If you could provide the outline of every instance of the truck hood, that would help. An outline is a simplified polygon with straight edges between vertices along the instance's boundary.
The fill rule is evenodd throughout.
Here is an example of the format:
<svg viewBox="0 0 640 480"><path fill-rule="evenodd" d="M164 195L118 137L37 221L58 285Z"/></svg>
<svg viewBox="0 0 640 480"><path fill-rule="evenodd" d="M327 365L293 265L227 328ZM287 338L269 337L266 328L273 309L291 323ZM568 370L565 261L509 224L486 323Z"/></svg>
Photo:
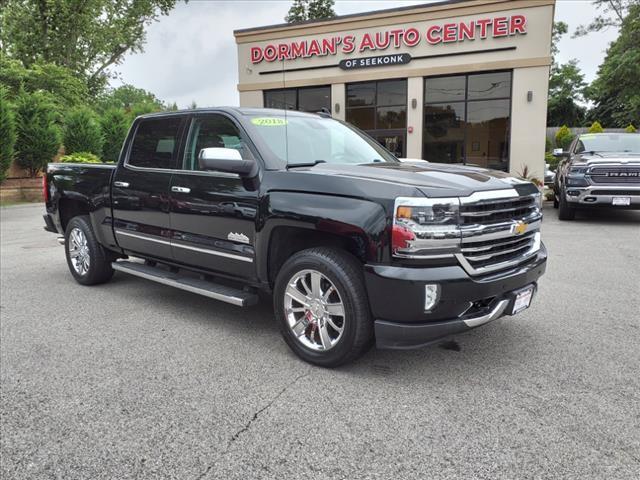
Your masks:
<svg viewBox="0 0 640 480"><path fill-rule="evenodd" d="M579 155L579 163L585 163L589 165L618 163L623 164L636 164L640 163L640 154L636 153L619 152L604 152L598 155L590 154Z"/></svg>
<svg viewBox="0 0 640 480"><path fill-rule="evenodd" d="M355 179L366 181L391 183L419 189L424 195L437 197L452 196L467 196L478 191L498 190L511 188L515 185L530 183L511 176L507 173L475 167L457 165L439 164L424 162L398 163L381 163L361 165L329 164L321 164L303 169L310 174ZM304 168L296 168L289 171L300 171Z"/></svg>

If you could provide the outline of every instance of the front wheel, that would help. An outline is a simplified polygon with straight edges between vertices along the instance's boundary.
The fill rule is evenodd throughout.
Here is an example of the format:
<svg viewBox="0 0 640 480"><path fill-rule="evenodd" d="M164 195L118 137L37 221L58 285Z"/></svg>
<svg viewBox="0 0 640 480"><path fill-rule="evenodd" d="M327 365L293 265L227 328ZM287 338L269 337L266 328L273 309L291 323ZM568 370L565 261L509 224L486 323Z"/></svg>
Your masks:
<svg viewBox="0 0 640 480"><path fill-rule="evenodd" d="M88 216L78 216L70 219L65 232L65 248L68 267L75 280L79 283L85 285L92 285L107 282L113 275L114 271L111 266L112 257L99 243L94 233Z"/></svg>
<svg viewBox="0 0 640 480"><path fill-rule="evenodd" d="M562 190L560 190L560 193L558 217L561 220L574 220L576 211L575 207L570 206L567 201L565 192Z"/></svg>
<svg viewBox="0 0 640 480"><path fill-rule="evenodd" d="M278 323L285 341L296 354L307 362L325 367L335 367L354 360L373 343L373 326L361 266L355 258L346 252L329 248L313 248L296 253L282 267L277 277L274 294L274 307Z"/></svg>

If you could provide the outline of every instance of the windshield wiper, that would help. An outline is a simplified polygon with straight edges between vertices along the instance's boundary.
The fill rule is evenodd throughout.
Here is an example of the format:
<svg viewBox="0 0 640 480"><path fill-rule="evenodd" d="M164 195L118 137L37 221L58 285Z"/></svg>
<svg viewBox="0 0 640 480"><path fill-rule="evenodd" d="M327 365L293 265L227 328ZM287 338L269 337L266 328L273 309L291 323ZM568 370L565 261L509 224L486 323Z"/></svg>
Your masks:
<svg viewBox="0 0 640 480"><path fill-rule="evenodd" d="M580 152L581 154L596 155L603 158L605 157L600 153L597 151L593 150L589 150L589 151Z"/></svg>
<svg viewBox="0 0 640 480"><path fill-rule="evenodd" d="M321 163L327 163L327 161L325 160L315 160L315 161L307 163L301 163L287 164L287 169L291 168L302 167L309 167L314 166Z"/></svg>

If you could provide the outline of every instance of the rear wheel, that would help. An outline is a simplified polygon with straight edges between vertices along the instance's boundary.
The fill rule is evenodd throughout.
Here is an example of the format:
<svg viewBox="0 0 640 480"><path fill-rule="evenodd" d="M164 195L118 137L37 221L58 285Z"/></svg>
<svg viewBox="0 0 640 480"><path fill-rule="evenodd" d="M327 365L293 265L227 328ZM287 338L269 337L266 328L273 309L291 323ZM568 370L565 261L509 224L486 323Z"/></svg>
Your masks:
<svg viewBox="0 0 640 480"><path fill-rule="evenodd" d="M315 248L298 252L283 265L277 277L274 294L275 312L283 337L291 349L305 361L324 367L335 367L354 360L373 343L373 327L361 267L355 258L345 252L328 248Z"/></svg>
<svg viewBox="0 0 640 480"><path fill-rule="evenodd" d="M561 220L575 220L575 207L570 206L566 200L566 196L563 190L560 190L559 208L558 217Z"/></svg>
<svg viewBox="0 0 640 480"><path fill-rule="evenodd" d="M92 285L106 282L111 279L114 272L110 264L115 258L99 244L91 226L89 216L78 216L71 219L68 223L65 234L65 249L68 267L75 280L79 283L85 285Z"/></svg>

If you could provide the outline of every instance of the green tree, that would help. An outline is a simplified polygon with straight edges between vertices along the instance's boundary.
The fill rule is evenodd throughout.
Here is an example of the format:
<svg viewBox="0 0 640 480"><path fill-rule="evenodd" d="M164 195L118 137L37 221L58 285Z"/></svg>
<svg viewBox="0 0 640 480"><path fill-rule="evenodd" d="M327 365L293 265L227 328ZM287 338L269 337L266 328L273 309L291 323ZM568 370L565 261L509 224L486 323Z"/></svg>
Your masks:
<svg viewBox="0 0 640 480"><path fill-rule="evenodd" d="M114 89L109 89L98 96L97 103L97 110L104 111L114 108L123 109L127 111L131 110L135 105L146 104L155 109L150 111L159 111L165 108L162 101L157 98L154 94L141 88L137 88L129 84L126 84Z"/></svg>
<svg viewBox="0 0 640 480"><path fill-rule="evenodd" d="M129 120L123 109L118 109L114 108L106 111L100 118L104 141L102 158L106 161L110 161L117 162L119 157L120 152L128 131L130 124Z"/></svg>
<svg viewBox="0 0 640 480"><path fill-rule="evenodd" d="M60 130L56 122L56 111L49 98L41 92L30 93L22 91L17 97L15 106L17 131L16 146L16 161L19 166L28 170L31 177L35 177L40 170L55 157L60 147L61 139Z"/></svg>
<svg viewBox="0 0 640 480"><path fill-rule="evenodd" d="M569 128L564 124L556 133L555 138L556 148L562 148L563 150L567 150L574 138L574 136Z"/></svg>
<svg viewBox="0 0 640 480"><path fill-rule="evenodd" d="M598 121L594 121L590 126L588 129L588 133L602 133L604 132L604 128L602 126Z"/></svg>
<svg viewBox="0 0 640 480"><path fill-rule="evenodd" d="M88 90L85 81L67 68L49 63L36 63L27 68L23 65L21 61L0 56L0 83L7 88L9 98L15 98L21 89L30 92L40 91L50 94L51 100L60 112L68 108L84 104L89 100Z"/></svg>
<svg viewBox="0 0 640 480"><path fill-rule="evenodd" d="M610 27L620 27L630 8L634 5L638 5L638 0L593 0L593 4L603 13L596 15L592 22L586 25L579 25L573 35L574 38L584 36L591 32L598 32L606 29Z"/></svg>
<svg viewBox="0 0 640 480"><path fill-rule="evenodd" d="M63 143L65 148L65 154L70 154L78 152L89 152L98 156L102 156L102 147L104 142L100 123L95 113L87 107L79 107L71 111L65 118L65 123Z"/></svg>
<svg viewBox="0 0 640 480"><path fill-rule="evenodd" d="M637 130L633 124L629 124L625 129L625 132L628 133L636 133L637 131Z"/></svg>
<svg viewBox="0 0 640 480"><path fill-rule="evenodd" d="M142 52L145 39L145 27L163 15L167 15L175 5L176 0L85 0L81 1L61 0L4 0L0 15L0 43L5 54L21 61L28 67L40 61L66 67L86 79L88 86L95 92L105 85L109 68L120 63L127 52Z"/></svg>
<svg viewBox="0 0 640 480"><path fill-rule="evenodd" d="M563 22L555 22L553 27L551 51L553 59L550 71L547 118L547 126L554 126L566 124L577 125L584 123L586 108L579 104L584 101L584 91L587 86L584 77L577 64L577 60L573 59L564 64L560 64L555 60L558 53L558 43L561 38L568 30L567 24Z"/></svg>
<svg viewBox="0 0 640 480"><path fill-rule="evenodd" d="M631 123L636 125L640 124L640 89L637 82L640 77L640 3L631 6L621 25L619 36L608 48L605 59L598 69L597 76L588 89L587 96L593 101L594 106L590 115L593 119L597 118L605 124L611 127L623 127Z"/></svg>
<svg viewBox="0 0 640 480"><path fill-rule="evenodd" d="M0 86L0 182L4 181L7 171L10 167L14 157L14 151L16 140L16 132L15 117L7 98L7 93L5 89Z"/></svg>
<svg viewBox="0 0 640 480"><path fill-rule="evenodd" d="M335 0L294 0L284 20L289 23L294 23L317 19L327 19L335 17L336 14L333 8L335 4Z"/></svg>

